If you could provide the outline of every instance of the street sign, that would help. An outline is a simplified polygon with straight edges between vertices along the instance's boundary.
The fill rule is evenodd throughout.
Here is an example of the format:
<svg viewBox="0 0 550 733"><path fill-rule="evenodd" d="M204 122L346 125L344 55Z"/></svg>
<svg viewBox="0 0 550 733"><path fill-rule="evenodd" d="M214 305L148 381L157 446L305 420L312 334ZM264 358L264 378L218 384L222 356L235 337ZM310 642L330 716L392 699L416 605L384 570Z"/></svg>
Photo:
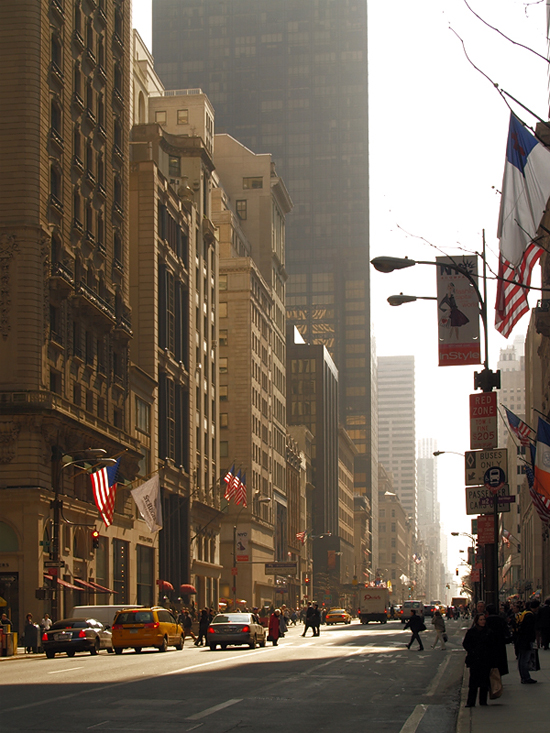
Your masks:
<svg viewBox="0 0 550 733"><path fill-rule="evenodd" d="M297 575L297 562L272 562L270 563L265 563L265 574L268 575L284 574L287 575Z"/></svg>
<svg viewBox="0 0 550 733"><path fill-rule="evenodd" d="M471 515L488 514L493 512L493 499L494 495L492 491L482 486L466 487L466 514ZM504 485L498 492L499 501L498 504L498 512L510 512L510 504L506 501L509 495L509 489L508 485ZM485 505L481 500L489 499L490 504ZM479 536L479 523L476 531ZM504 501L499 500L504 496Z"/></svg>
<svg viewBox="0 0 550 733"><path fill-rule="evenodd" d="M470 395L469 399L470 407L470 447L472 450L481 449L495 449L497 445L497 421L498 417L497 404L497 392L480 392Z"/></svg>
<svg viewBox="0 0 550 733"><path fill-rule="evenodd" d="M494 544L494 515L487 515L478 517L478 545Z"/></svg>
<svg viewBox="0 0 550 733"><path fill-rule="evenodd" d="M516 502L516 497L513 495L509 496L500 496L498 502L499 500L499 504L508 504ZM480 506L484 507L488 506L493 507L494 503L493 501L494 497L484 497L479 500Z"/></svg>
<svg viewBox="0 0 550 733"><path fill-rule="evenodd" d="M494 493L492 494L497 494L498 490L506 484L506 478L504 470L499 467L492 467L485 471L483 485Z"/></svg>
<svg viewBox="0 0 550 733"><path fill-rule="evenodd" d="M44 567L49 568L58 568L63 567L65 566L65 562L61 560L62 561L49 561L45 560L44 563Z"/></svg>
<svg viewBox="0 0 550 733"><path fill-rule="evenodd" d="M465 482L466 486L483 486L485 473L488 469L501 468L506 476L507 466L507 449L496 449L494 450L470 451L465 452Z"/></svg>
<svg viewBox="0 0 550 733"><path fill-rule="evenodd" d="M231 573L233 576L237 576L238 574L238 568L236 567L232 567L231 569Z"/></svg>

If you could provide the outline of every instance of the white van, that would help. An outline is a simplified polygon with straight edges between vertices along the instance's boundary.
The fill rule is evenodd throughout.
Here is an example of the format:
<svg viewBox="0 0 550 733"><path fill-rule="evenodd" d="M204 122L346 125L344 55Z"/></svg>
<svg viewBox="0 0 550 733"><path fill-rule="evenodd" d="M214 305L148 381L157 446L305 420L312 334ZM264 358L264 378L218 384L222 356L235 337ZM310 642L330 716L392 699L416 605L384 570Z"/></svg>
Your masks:
<svg viewBox="0 0 550 733"><path fill-rule="evenodd" d="M111 628L115 615L121 610L126 609L141 608L141 605L119 604L117 605L76 606L72 610L71 617L75 618L93 618L97 620L106 627Z"/></svg>
<svg viewBox="0 0 550 733"><path fill-rule="evenodd" d="M405 600L402 606L401 623L406 623L409 619L411 615L411 610L415 610L417 616L419 616L424 620L424 605L422 601L416 600Z"/></svg>

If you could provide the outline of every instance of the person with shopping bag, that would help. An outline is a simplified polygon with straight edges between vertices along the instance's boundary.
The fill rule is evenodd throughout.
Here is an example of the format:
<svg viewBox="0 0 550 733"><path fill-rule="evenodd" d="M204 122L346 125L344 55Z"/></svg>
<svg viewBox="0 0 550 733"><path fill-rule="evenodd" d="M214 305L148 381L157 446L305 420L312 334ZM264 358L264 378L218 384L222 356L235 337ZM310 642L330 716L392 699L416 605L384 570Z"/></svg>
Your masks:
<svg viewBox="0 0 550 733"><path fill-rule="evenodd" d="M445 642L447 641L447 637L445 623L444 619L439 610L436 610L432 618L432 624L434 628L436 635L434 641L432 645L433 650L436 646L437 642L440 641L442 650L446 650Z"/></svg>
<svg viewBox="0 0 550 733"><path fill-rule="evenodd" d="M486 706L490 685L490 671L494 667L493 660L492 632L486 626L486 615L478 612L474 617L474 622L471 628L467 631L463 641L463 646L467 653L465 662L470 671L466 707L475 707L479 689L479 705Z"/></svg>

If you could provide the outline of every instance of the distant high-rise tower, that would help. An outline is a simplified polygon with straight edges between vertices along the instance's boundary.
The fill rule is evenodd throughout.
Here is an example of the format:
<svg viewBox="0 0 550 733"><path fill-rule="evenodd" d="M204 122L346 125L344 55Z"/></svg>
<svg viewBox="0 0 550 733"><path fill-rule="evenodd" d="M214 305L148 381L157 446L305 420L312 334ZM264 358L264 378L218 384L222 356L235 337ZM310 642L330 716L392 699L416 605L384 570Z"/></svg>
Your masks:
<svg viewBox="0 0 550 733"><path fill-rule="evenodd" d="M379 442L378 459L393 476L393 487L403 506L412 519L414 532L416 535L418 520L417 485L416 476L415 407L415 377L413 356L387 356L378 358L378 438Z"/></svg>
<svg viewBox="0 0 550 733"><path fill-rule="evenodd" d="M373 508L377 499L376 461L372 461L371 390L368 217L367 2L343 0L262 0L227 2L216 0L153 0L153 50L157 70L167 89L202 88L215 106L217 131L229 133L257 153L271 153L295 205L286 227L287 270L290 276L287 286L287 316L309 344L325 344L338 368L340 389L340 419L360 452L356 460L355 491L374 495ZM243 201L251 183L243 181Z"/></svg>

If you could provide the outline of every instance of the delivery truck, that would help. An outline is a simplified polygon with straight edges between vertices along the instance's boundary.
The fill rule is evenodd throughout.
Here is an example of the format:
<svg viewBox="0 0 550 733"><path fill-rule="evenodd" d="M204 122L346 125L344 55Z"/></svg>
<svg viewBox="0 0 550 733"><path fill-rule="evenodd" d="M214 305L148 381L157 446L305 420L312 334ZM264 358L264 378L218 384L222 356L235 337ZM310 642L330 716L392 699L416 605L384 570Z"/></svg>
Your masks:
<svg viewBox="0 0 550 733"><path fill-rule="evenodd" d="M371 621L376 621L382 623L387 623L389 604L389 589L380 587L369 587L361 590L360 596L359 613L359 617L362 624L367 624Z"/></svg>

